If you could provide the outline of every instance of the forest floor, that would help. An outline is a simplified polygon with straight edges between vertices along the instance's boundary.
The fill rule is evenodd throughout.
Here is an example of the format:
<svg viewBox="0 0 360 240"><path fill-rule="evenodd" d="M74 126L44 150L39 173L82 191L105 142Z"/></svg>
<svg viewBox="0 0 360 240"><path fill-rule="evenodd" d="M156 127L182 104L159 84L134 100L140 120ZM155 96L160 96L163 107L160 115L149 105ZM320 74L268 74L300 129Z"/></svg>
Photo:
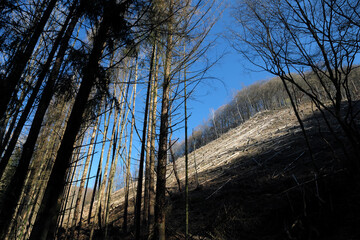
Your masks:
<svg viewBox="0 0 360 240"><path fill-rule="evenodd" d="M282 239L360 239L360 187L344 168L342 162L344 155L342 150L325 126L319 113L312 110L311 106L304 106L300 112L309 138L314 161L312 161L301 130L294 114L291 109L272 110L259 113L240 126L231 130L215 140L189 154L190 197L189 228L191 239L265 239L269 240ZM168 239L184 239L185 226L184 193L179 191L173 172L172 163L168 167L168 202L166 226ZM111 227L109 228L111 239L133 239L133 234L121 235L123 207L123 194L121 190L113 194L110 217ZM184 188L184 158L180 158L175 161L182 186ZM85 228L84 237L89 233ZM132 215L129 222L133 221Z"/></svg>

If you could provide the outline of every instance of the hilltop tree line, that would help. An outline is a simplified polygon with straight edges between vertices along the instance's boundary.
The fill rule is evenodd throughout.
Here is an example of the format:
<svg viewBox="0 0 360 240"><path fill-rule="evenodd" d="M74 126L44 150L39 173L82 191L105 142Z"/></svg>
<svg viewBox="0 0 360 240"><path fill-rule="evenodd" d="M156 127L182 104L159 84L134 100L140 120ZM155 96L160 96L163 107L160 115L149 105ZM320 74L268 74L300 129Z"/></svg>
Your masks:
<svg viewBox="0 0 360 240"><path fill-rule="evenodd" d="M257 1L239 0L234 5L232 11L235 23L230 35L229 39L234 49L256 67L275 76L272 80L256 83L243 89L236 94L231 102L210 113L207 122L194 130L189 146L193 150L218 137L223 133L247 120L257 112L286 106L291 106L296 116L303 133L310 156L313 160L312 153L303 120L299 113L299 104L303 102L311 103L323 119L325 126L342 149L344 157L343 163L352 175L358 175L360 169L359 156L360 137L359 124L359 72L357 63L360 47L359 43L360 29L357 21L360 15L360 1L344 0L339 1L325 0L316 1L310 0L302 1L298 0L292 1ZM183 154L183 145L179 144L177 148L178 155ZM313 169L318 172L317 166Z"/></svg>
<svg viewBox="0 0 360 240"><path fill-rule="evenodd" d="M291 107L291 102L289 97L280 78L276 77L271 79L259 81L243 88L235 93L231 101L215 110L211 111L206 121L194 129L188 140L189 153L218 138L229 130L239 126L257 113L268 110L272 110ZM357 101L360 87L360 82L358 78L360 72L357 65L353 71L349 76L349 92L353 99ZM320 82L317 81L313 73L308 72L310 85L316 89L320 100L329 103L326 92L322 87ZM297 88L291 87L291 95L294 99L297 107L302 104L307 104L311 103L311 99L305 94ZM185 151L185 142L177 142L174 146L174 152L175 158L183 156ZM297 84L307 91L312 90L302 82L300 76L295 76ZM342 94L347 94L344 88ZM325 84L331 84L330 82Z"/></svg>
<svg viewBox="0 0 360 240"><path fill-rule="evenodd" d="M234 48L256 66L276 76L280 79L289 98L290 102L303 133L311 160L314 160L304 124L298 110L296 91L305 96L320 114L328 130L336 140L336 144L341 147L344 155L343 163L352 175L358 175L360 170L359 159L360 134L358 122L359 113L358 88L358 74L355 70L360 47L359 42L360 30L358 22L360 9L359 1L354 0L342 0L338 1L328 0L313 1L309 0L303 1L298 0L292 1L249 1L245 0L236 5L234 14L238 27L232 34ZM320 172L314 163L314 171Z"/></svg>

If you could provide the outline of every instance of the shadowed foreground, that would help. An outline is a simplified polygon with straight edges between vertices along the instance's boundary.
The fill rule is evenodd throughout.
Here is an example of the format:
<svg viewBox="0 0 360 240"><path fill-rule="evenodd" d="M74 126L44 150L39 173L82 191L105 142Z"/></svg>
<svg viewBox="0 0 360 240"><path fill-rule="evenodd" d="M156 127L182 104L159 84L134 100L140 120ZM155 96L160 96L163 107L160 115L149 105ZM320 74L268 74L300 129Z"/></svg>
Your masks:
<svg viewBox="0 0 360 240"><path fill-rule="evenodd" d="M345 157L343 151L326 128L317 112L313 113L307 106L301 111L311 144L315 163L311 161L302 133L290 109L263 112L256 115L244 124L230 131L214 141L190 154L190 231L192 239L333 239L360 239L360 192L359 186L344 168L340 160ZM178 189L172 169L172 163L168 167L168 190L167 231L168 239L184 239L185 226L184 196ZM112 239L134 239L133 233L123 234L121 230L123 209L121 190L112 197L117 204L112 204L109 231ZM180 179L184 184L184 159L180 158L176 162ZM87 239L89 232L86 228L81 231L82 238ZM97 240L102 238L103 230L97 229ZM317 174L314 165L320 170ZM196 171L199 184L196 183ZM131 214L130 222L134 219Z"/></svg>

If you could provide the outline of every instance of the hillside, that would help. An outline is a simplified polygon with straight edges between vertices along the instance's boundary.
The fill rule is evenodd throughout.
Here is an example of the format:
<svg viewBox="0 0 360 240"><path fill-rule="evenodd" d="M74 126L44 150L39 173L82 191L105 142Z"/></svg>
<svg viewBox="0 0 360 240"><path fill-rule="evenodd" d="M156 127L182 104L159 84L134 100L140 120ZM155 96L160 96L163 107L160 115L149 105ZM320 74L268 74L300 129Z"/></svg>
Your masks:
<svg viewBox="0 0 360 240"><path fill-rule="evenodd" d="M193 239L360 239L360 231L358 227L360 223L360 189L351 179L338 161L343 157L340 149L330 148L327 142L333 141L316 112L312 113L311 106L302 107L301 114L311 142L313 154L319 173L314 170L314 165L309 156L302 133L292 111L288 108L279 110L265 111L257 114L243 124L193 152L189 155L190 187L190 232ZM173 172L173 167L171 162L168 167L167 179L168 197L167 232L169 239L184 239L184 194L179 192ZM111 204L110 221L112 225L112 232L115 240L121 234L123 193L121 189L112 196L115 201ZM182 185L184 184L184 158L178 158L175 163ZM129 234L127 239L132 239L133 235ZM197 177L199 185L195 184Z"/></svg>

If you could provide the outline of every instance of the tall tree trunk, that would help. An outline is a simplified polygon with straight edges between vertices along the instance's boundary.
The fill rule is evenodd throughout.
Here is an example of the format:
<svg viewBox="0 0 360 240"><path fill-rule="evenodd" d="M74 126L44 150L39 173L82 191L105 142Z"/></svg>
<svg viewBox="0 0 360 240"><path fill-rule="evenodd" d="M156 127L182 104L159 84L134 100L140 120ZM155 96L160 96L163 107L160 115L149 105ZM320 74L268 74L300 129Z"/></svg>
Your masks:
<svg viewBox="0 0 360 240"><path fill-rule="evenodd" d="M126 87L126 91L122 93L123 97L123 100L120 107L121 111L120 113L121 121L119 121L118 129L120 126L120 131L119 136L115 142L114 142L114 151L116 151L116 156L115 156L113 165L112 165L109 178L107 196L107 201L105 211L105 239L107 238L108 224L109 213L110 209L111 197L112 190L118 159L122 145L121 144L123 134L125 129L126 121L130 109L128 107L126 111L125 110L124 106L128 101L128 96L129 88L131 77L131 72L130 74L130 78L128 83ZM115 144L117 142L119 143L118 147L117 148ZM114 154L115 152L113 152L113 156Z"/></svg>
<svg viewBox="0 0 360 240"><path fill-rule="evenodd" d="M36 11L34 15L30 21L32 21L33 22L29 22L29 26L21 36L22 38L21 42L16 46L15 45L16 50L14 50L14 54L10 58L8 61L5 71L6 75L1 80L0 86L5 83L6 77L11 71L14 66L14 64L18 61L20 57L16 57L21 55L26 49L28 45L33 33L37 23L37 20L41 20L40 19L45 8L47 4L44 0L36 9ZM11 109L12 108L8 108L11 103L20 104L18 103L14 103L17 101L11 101L11 96L8 104L7 102L8 106L4 106L8 109L5 109L4 116L0 115L0 142L2 142L3 138L9 118L9 115L12 115L11 111L6 111ZM10 93L15 96L15 93L18 89L15 86L14 93ZM40 41L37 51L40 47L41 39L39 35ZM36 52L34 55L36 56ZM13 98L16 99L15 97Z"/></svg>
<svg viewBox="0 0 360 240"><path fill-rule="evenodd" d="M150 235L153 234L154 219L155 207L155 157L156 159L155 152L156 133L157 111L157 107L158 87L158 83L159 61L159 54L157 54L156 58L155 67L155 71L153 91L153 102L151 118L152 117L151 124L152 122L151 129L150 154L150 171L149 194L149 207L148 218L149 220L148 225L148 229L147 231Z"/></svg>
<svg viewBox="0 0 360 240"><path fill-rule="evenodd" d="M185 123L185 171L185 239L187 240L188 239L189 231L189 190L188 171L188 124L187 103L187 95L186 88L187 90L186 81L186 69L185 67L184 82L184 103Z"/></svg>
<svg viewBox="0 0 360 240"><path fill-rule="evenodd" d="M77 150L77 153L73 156L77 156L74 159L73 164L75 178L73 178L69 184L70 184L70 192L71 196L70 205L68 205L66 201L65 204L65 210L67 207L68 211L68 215L66 219L67 220L66 225L66 230L65 235L67 239L67 237L71 228L71 223L72 215L74 216L74 206L74 202L77 190L76 184L79 180L80 175L81 171L81 166L82 164L80 163L81 159L81 155L82 149L81 144L83 143L85 134L83 134L79 142L79 146ZM87 140L84 141L87 142ZM86 161L86 159L83 160Z"/></svg>
<svg viewBox="0 0 360 240"><path fill-rule="evenodd" d="M147 125L149 100L150 100L151 82L153 71L153 67L155 55L155 47L153 47L152 52L150 64L150 69L148 82L146 100L145 104L145 108L143 124L143 129L141 143L140 161L138 177L138 181L136 198L135 213L135 239L138 240L140 239L141 231L141 210L142 190L143 176L145 152L146 142Z"/></svg>
<svg viewBox="0 0 360 240"><path fill-rule="evenodd" d="M100 228L104 227L105 221L103 211L105 208L106 197L105 195L106 189L106 185L108 178L108 174L110 159L112 150L113 142L114 138L115 140L116 129L117 131L118 114L118 110L119 109L115 108L114 119L112 131L109 144L106 160L105 169L104 168L104 173L101 185L99 187L99 199L97 207L97 211L95 212L95 216L98 215L101 217L101 221L99 223ZM113 106L115 105L113 102ZM108 116L111 117L111 116L112 115Z"/></svg>
<svg viewBox="0 0 360 240"><path fill-rule="evenodd" d="M101 225L105 227L104 235L104 239L108 238L107 237L107 210L109 202L109 190L111 193L111 188L110 184L111 182L111 178L114 176L113 171L115 170L114 168L117 162L117 156L116 150L118 142L118 137L119 129L121 121L121 116L124 111L123 106L124 103L122 98L123 96L123 85L121 83L119 96L117 100L119 102L121 102L120 107L115 109L113 128L112 136L111 136L107 159L107 164L103 181L103 187L101 195L103 199L102 201L103 205L103 212L99 212L102 216L103 221ZM110 168L109 173L109 177L107 177L107 170L109 159L110 161L111 151L112 153ZM114 96L116 96L116 88L114 85ZM119 112L120 109L120 114Z"/></svg>
<svg viewBox="0 0 360 240"><path fill-rule="evenodd" d="M170 77L171 70L171 66L173 46L173 2L174 1L170 0L169 5L169 18L167 26L168 30L166 52L165 60L164 73L163 87L162 102L160 122L159 147L158 155L157 178L156 192L155 215L155 239L165 240L165 213L166 195L165 197L166 189L166 172L168 143L167 138L168 138L169 116L169 102L171 75Z"/></svg>
<svg viewBox="0 0 360 240"><path fill-rule="evenodd" d="M99 64L111 24L110 16L113 10L111 5L116 5L115 1L111 1L112 4L106 5L104 12L103 19L94 39L93 48L88 61L83 71L84 75L71 113L68 122L60 147L57 153L57 155L41 205L40 209L31 234L29 239L36 240L46 239L49 231L52 235L56 227L57 216L60 206L60 200L64 189L66 177L66 172L70 162L76 136L80 128L82 121L82 116L86 107L87 101L95 81Z"/></svg>
<svg viewBox="0 0 360 240"><path fill-rule="evenodd" d="M112 107L110 111L108 114L108 119L106 119L106 115L105 113L104 121L105 125L104 128L102 146L99 162L95 181L95 184L90 204L89 211L88 220L88 224L90 224L90 222L92 214L92 210L95 198L96 192L97 196L98 202L95 209L95 218L93 223L91 227L91 232L93 232L93 228L95 227L96 221L96 217L101 198L100 194L101 190L101 184L102 170L103 158L105 147L107 137L108 127L109 125L112 112ZM98 193L96 191L98 185L99 187Z"/></svg>
<svg viewBox="0 0 360 240"><path fill-rule="evenodd" d="M51 100L54 86L57 75L59 69L63 58L61 53L56 60L60 60L59 66L54 66L54 75L50 76L43 92L38 108L34 117L33 122L31 127L26 141L23 147L23 150L19 162L19 164L14 175L11 180L10 184L7 188L4 201L1 209L0 232L0 236L4 236L7 228L9 227L10 221L14 212L21 193L22 188L23 188L29 165L34 152L35 146L41 127L44 116L49 105ZM76 24L77 20L73 22L73 29L71 25L66 33L70 36L65 36L63 44L67 43ZM63 53L65 55L65 49Z"/></svg>
<svg viewBox="0 0 360 240"><path fill-rule="evenodd" d="M57 151L60 144L60 141L58 135L61 137L64 131L69 114L70 114L69 109L66 109L65 114L62 120L57 122L55 130L59 135L54 134L52 135L50 144L45 142L44 145L48 145L46 156L46 162L42 165L41 169L37 174L37 183L33 183L34 193L34 198L32 207L29 214L28 221L26 221L26 225L24 229L24 238L28 239L29 231L33 225L34 219L38 210L39 203L42 198L48 179L50 175L50 169L52 169L53 163L53 158L52 154ZM69 105L71 103L64 103L62 108L65 109L65 105ZM34 191L38 191L35 193Z"/></svg>
<svg viewBox="0 0 360 240"><path fill-rule="evenodd" d="M152 88L150 94L149 112L148 125L146 145L146 157L145 178L144 200L143 222L146 227L148 224L149 213L150 201L150 182L151 174L150 163L150 159L151 151L150 153L151 139L152 123L151 121L153 120L152 116L153 112L152 110L154 97L153 96L154 92L153 89L154 87L152 83ZM157 54L157 49L155 41L154 43L154 58L156 58ZM153 83L154 74L152 74L152 78L151 80ZM151 64L153 65L149 67L151 67L155 68L155 64ZM153 68L152 72L156 71ZM145 228L148 229L148 227Z"/></svg>
<svg viewBox="0 0 360 240"><path fill-rule="evenodd" d="M51 172L56 156L53 156L53 153L58 151L59 148L61 144L61 139L58 139L59 143L58 141L56 148L55 147L51 153L51 157L50 162L46 171L46 175L42 177L44 182L43 185L44 186L41 190L41 197L38 202L37 205L37 213L39 209L41 204L41 201L45 192L48 180L49 180ZM63 220L64 222L65 212L65 208L64 203L66 203L69 196L70 190L70 186L68 183L72 182L73 177L69 169L66 176L66 182L67 184L65 192L67 192L62 196L61 203L61 208L59 216L57 220L58 222L57 226L62 226ZM63 121L62 127L59 136L63 136L64 133L67 125L68 118L71 112L71 108L70 106L72 105L73 101L72 101L67 104L68 109L67 110L66 116ZM31 230L36 219L36 215L35 215L33 220L29 229L30 230L29 235L31 234ZM72 174L75 174L74 170Z"/></svg>
<svg viewBox="0 0 360 240"><path fill-rule="evenodd" d="M132 116L130 134L129 146L129 150L126 165L126 170L125 187L125 191L124 210L124 214L123 219L124 217L123 226L123 230L126 234L127 230L128 210L129 197L129 195L131 168L131 157L133 140L133 136L135 121L135 110L136 96L136 92L138 73L138 63L136 58L135 69L135 76L133 88L132 110Z"/></svg>
<svg viewBox="0 0 360 240"><path fill-rule="evenodd" d="M40 102L33 120L33 123L26 142L29 144L28 149L24 148L22 155L29 160L32 155L37 136L40 130L43 118L50 103L53 93L53 89L62 64L65 53L68 47L68 43L80 16L79 11L73 16L73 11L75 10L76 2L74 4L71 8L70 12L54 44L44 68L41 72L33 92L28 100L25 108L20 118L11 140L0 163L0 179L1 177L14 149L23 127L32 108L37 95L49 69L53 58L60 44L60 47L56 61L42 94ZM19 160L20 164L23 161ZM71 22L69 22L71 18ZM65 31L65 35L63 35Z"/></svg>
<svg viewBox="0 0 360 240"><path fill-rule="evenodd" d="M94 159L97 142L98 137L100 128L98 126L97 128L97 134L96 132L95 142L92 150L91 157L90 168L89 166L88 176L86 180L86 184L82 206L80 213L79 224L79 229L76 240L77 239L79 239L81 227L82 227L82 222L84 210L88 188L90 178L91 174L91 171L93 163L93 159ZM93 190L95 193L96 189L96 183L95 181ZM98 118L101 119L101 117L99 114ZM101 109L100 107L99 109Z"/></svg>
<svg viewBox="0 0 360 240"><path fill-rule="evenodd" d="M95 139L97 131L99 117L98 117L95 123L92 134L88 150L84 168L82 175L78 192L74 210L74 215L73 220L71 225L75 227L78 221L78 216L80 208L80 202L83 195L84 188L87 174L89 169L90 159L92 158L92 154ZM74 239L74 231L73 229L70 235L70 239Z"/></svg>
<svg viewBox="0 0 360 240"><path fill-rule="evenodd" d="M12 118L10 123L6 130L6 135L5 132L5 128L4 131L0 131L0 157L1 157L9 141L17 122L18 116L22 107L27 96L30 91L34 92L34 89L30 86L33 86L35 79L34 74L29 73L31 74L27 74L25 82L26 82L26 86L24 90L22 91L18 101L17 102L16 106L12 114L10 112L11 118ZM36 57L42 45L42 39L40 39L40 44L39 42L38 47L34 54ZM35 59L33 59L30 64L30 69L34 68L34 66L36 63ZM11 119L8 117L6 117L5 121L9 121ZM26 105L28 103L31 97L26 101ZM48 56L47 61L51 62L51 61ZM56 40L53 47L53 49L56 44ZM4 126L8 125L5 122ZM65 26L68 23L64 23ZM21 111L24 112L24 110ZM61 35L63 34L62 32ZM60 33L58 36L59 37ZM56 48L58 47L57 45Z"/></svg>
<svg viewBox="0 0 360 240"><path fill-rule="evenodd" d="M108 121L104 132L103 140L103 144L100 158L98 172L100 173L99 184L99 188L97 196L98 196L98 200L96 205L95 212L94 217L95 215L94 221L91 227L90 239L92 239L97 222L98 224L101 229L104 224L103 212L102 210L104 207L103 203L105 202L105 191L108 171L111 151L112 146L114 137L115 135L116 127L118 119L117 114L118 116L118 110L116 107L115 109L113 127L110 139L110 143L108 149L107 157L106 158L105 169L104 169L102 181L101 182L102 170L102 165L104 150L106 142L108 129L109 126L112 113L112 109L114 108L115 104L113 100L108 117ZM115 90L114 94L116 97L116 92ZM89 212L89 218L91 213L92 212ZM98 215L98 219L96 218Z"/></svg>
<svg viewBox="0 0 360 240"><path fill-rule="evenodd" d="M34 203L37 197L38 190L41 185L40 178L42 176L46 176L46 168L49 164L51 156L51 152L55 149L57 140L57 135L48 135L49 126L45 126L41 134L40 134L38 147L30 166L30 171L28 171L28 176L25 183L24 187L22 191L23 196L21 196L19 202L18 209L14 215L14 220L20 220L21 224L20 228L26 229L24 225L27 221L26 220L31 213L31 209L33 209ZM59 116L64 117L63 111L65 107L65 103L63 101L62 103L53 108L48 113L49 117L59 117ZM62 121L58 118L56 118L60 120L54 123L53 127L53 131L61 130Z"/></svg>
<svg viewBox="0 0 360 240"><path fill-rule="evenodd" d="M27 63L28 62L42 32L58 0L52 0L48 3L47 7L38 23L36 23L33 33L28 42L25 50L21 49L15 53L13 60L13 65L10 72L4 80L0 81L0 119L3 119L9 103L13 93L14 93L16 87L20 80Z"/></svg>
<svg viewBox="0 0 360 240"><path fill-rule="evenodd" d="M61 200L61 217L59 212L59 216L58 219L59 224L58 224L60 227L63 226L65 218L66 213L68 209L67 208L67 207L69 200L70 196L71 198L72 183L75 176L76 171L76 161L73 161L75 164L74 166L70 168L67 174L67 178L66 185L67 185L66 194L65 193ZM73 156L73 157L75 160L78 153L76 152ZM79 149L78 150L79 152Z"/></svg>
<svg viewBox="0 0 360 240"><path fill-rule="evenodd" d="M169 144L171 157L172 158L172 162L174 175L178 185L179 192L181 192L182 191L181 184L177 171L176 163L175 159L176 161L174 154L172 146L173 142L172 144L172 128L170 128Z"/></svg>

